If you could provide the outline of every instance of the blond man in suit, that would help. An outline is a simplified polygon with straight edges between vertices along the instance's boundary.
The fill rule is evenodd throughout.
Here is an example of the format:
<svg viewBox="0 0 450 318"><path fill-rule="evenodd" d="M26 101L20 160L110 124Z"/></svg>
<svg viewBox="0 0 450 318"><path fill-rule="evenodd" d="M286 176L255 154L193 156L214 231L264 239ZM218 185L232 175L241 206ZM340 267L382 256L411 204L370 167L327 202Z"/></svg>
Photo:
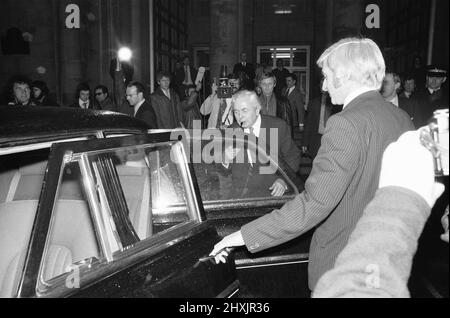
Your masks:
<svg viewBox="0 0 450 318"><path fill-rule="evenodd" d="M281 208L259 218L243 226L240 230L226 237L215 246L210 255L216 255L216 261L226 261L227 251L218 252L223 248L244 245L253 253L287 242L316 227L310 246L308 272L309 288L313 291L319 278L334 265L337 256L347 243L348 239L366 206L373 198L377 189L382 157L385 148L403 133L414 128L409 116L402 110L385 101L379 92L385 73L385 63L380 49L372 40L364 38L346 38L334 44L322 53L317 62L324 76L323 90L328 91L333 104L343 104L343 111L329 118L322 140L322 144L314 161L311 173L305 184L305 190Z"/></svg>

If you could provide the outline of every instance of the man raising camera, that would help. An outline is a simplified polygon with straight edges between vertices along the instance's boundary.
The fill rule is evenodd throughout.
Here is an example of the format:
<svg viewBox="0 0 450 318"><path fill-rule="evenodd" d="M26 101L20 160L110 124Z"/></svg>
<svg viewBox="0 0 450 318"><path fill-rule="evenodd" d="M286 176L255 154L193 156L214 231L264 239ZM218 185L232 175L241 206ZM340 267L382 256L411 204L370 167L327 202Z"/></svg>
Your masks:
<svg viewBox="0 0 450 318"><path fill-rule="evenodd" d="M202 115L209 115L208 125L207 129L212 129L217 128L222 129L231 125L234 121L232 106L232 100L231 96L240 90L241 85L239 76L235 74L229 74L227 77L227 81L220 81L219 85L214 82L212 85L212 93L204 102L201 106L200 111Z"/></svg>

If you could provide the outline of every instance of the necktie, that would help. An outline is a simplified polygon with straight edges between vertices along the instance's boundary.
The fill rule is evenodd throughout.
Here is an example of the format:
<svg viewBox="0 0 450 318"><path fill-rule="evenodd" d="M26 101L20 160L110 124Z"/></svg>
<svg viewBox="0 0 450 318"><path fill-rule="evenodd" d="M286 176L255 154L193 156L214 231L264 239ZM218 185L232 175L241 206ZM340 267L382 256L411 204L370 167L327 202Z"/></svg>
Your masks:
<svg viewBox="0 0 450 318"><path fill-rule="evenodd" d="M227 106L226 99L221 99L220 101L220 105L218 114L216 128L221 128L221 126L225 123L226 119L223 122L222 119L224 114Z"/></svg>
<svg viewBox="0 0 450 318"><path fill-rule="evenodd" d="M289 94L290 88L287 88L286 91L285 95L288 96Z"/></svg>
<svg viewBox="0 0 450 318"><path fill-rule="evenodd" d="M249 128L249 135L254 136L255 136L254 129L253 125L252 127Z"/></svg>
<svg viewBox="0 0 450 318"><path fill-rule="evenodd" d="M87 109L88 108L88 104L89 103L85 102L82 104L84 109Z"/></svg>
<svg viewBox="0 0 450 318"><path fill-rule="evenodd" d="M189 83L188 74L188 66L185 66L185 78L184 80L187 85Z"/></svg>

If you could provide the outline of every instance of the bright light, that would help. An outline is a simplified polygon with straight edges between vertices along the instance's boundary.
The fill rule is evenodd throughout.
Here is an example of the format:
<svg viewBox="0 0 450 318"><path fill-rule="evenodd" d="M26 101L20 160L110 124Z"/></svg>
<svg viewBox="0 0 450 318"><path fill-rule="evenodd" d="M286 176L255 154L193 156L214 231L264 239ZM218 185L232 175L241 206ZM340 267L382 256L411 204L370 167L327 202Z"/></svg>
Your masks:
<svg viewBox="0 0 450 318"><path fill-rule="evenodd" d="M129 48L125 47L121 48L120 48L118 52L118 57L120 61L128 61L130 60L132 56L132 52Z"/></svg>

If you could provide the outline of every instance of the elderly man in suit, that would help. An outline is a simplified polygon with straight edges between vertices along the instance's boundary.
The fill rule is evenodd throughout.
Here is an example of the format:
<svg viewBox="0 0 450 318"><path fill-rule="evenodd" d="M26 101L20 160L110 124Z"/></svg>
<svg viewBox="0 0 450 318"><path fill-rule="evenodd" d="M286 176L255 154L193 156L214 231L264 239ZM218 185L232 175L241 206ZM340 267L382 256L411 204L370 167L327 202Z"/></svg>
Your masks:
<svg viewBox="0 0 450 318"><path fill-rule="evenodd" d="M276 160L280 156L294 172L298 172L300 161L300 152L290 136L289 128L285 121L278 118L261 114L261 104L257 94L253 91L243 90L236 93L233 97L233 110L236 121L228 128L242 129L244 133L251 135L258 138L258 144L267 149L268 155ZM246 150L231 146L225 149L224 166L228 168L229 163L233 161L240 151L244 151L244 163L234 163L231 168L233 181L232 198L240 197L269 196L282 196L288 188L285 182L274 174L266 174L261 172L261 163L265 162L264 158L256 157L260 154L251 154L250 150ZM252 164L248 164L251 158Z"/></svg>
<svg viewBox="0 0 450 318"><path fill-rule="evenodd" d="M329 118L318 154L313 163L312 171L305 184L305 190L281 208L272 212L245 225L238 231L227 236L215 246L211 254L216 256L216 261L226 261L227 251L219 252L222 248L245 245L250 252L254 253L286 242L317 226L311 242L309 257L309 288L314 291L318 280L325 272L332 268L338 255L346 245L349 237L367 205L373 198L377 189L382 157L385 148L403 133L414 128L409 116L402 110L383 99L379 92L385 73L385 63L380 49L372 40L365 38L346 38L332 45L319 58L317 64L321 67L324 78L323 89L329 92L333 104L344 104L342 112Z"/></svg>
<svg viewBox="0 0 450 318"><path fill-rule="evenodd" d="M144 96L145 88L143 84L139 82L132 82L127 85L126 90L126 98L128 102L133 108L133 116L146 122L150 129L156 129L158 128L156 115L150 103L145 100Z"/></svg>

